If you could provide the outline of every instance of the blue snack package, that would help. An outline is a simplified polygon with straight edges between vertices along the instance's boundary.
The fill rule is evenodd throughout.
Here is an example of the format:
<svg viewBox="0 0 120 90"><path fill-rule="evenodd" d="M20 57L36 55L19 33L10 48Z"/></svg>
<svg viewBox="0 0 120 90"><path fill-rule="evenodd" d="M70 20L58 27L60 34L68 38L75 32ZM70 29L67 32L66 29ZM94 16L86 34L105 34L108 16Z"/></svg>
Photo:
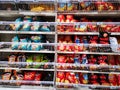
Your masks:
<svg viewBox="0 0 120 90"><path fill-rule="evenodd" d="M19 29L23 26L20 22L23 20L20 18L18 18L15 20L16 24L10 24L10 26L13 30L17 31L21 30Z"/></svg>
<svg viewBox="0 0 120 90"><path fill-rule="evenodd" d="M13 43L11 47L12 47L12 50L17 50L19 45L19 40L18 36L16 36L12 38L12 41Z"/></svg>
<svg viewBox="0 0 120 90"><path fill-rule="evenodd" d="M21 22L22 20L23 19L19 18L14 21L18 24L15 24L15 28L17 29L14 30L19 31L20 29L23 25L20 23L18 23L18 22Z"/></svg>
<svg viewBox="0 0 120 90"><path fill-rule="evenodd" d="M42 49L42 48L40 45L36 44L31 44L31 50L36 51L38 51Z"/></svg>
<svg viewBox="0 0 120 90"><path fill-rule="evenodd" d="M32 40L28 39L27 50L31 50L31 41Z"/></svg>
<svg viewBox="0 0 120 90"><path fill-rule="evenodd" d="M38 43L42 41L42 35L37 36L36 34L36 36L32 36L31 38L31 42Z"/></svg>
<svg viewBox="0 0 120 90"><path fill-rule="evenodd" d="M40 27L40 31L50 32L50 27L47 25L41 25Z"/></svg>
<svg viewBox="0 0 120 90"><path fill-rule="evenodd" d="M28 22L32 22L32 18L30 17L25 17L23 22L25 22L25 23L22 28L21 30L24 31L30 31L31 27L30 23Z"/></svg>
<svg viewBox="0 0 120 90"><path fill-rule="evenodd" d="M28 42L26 38L22 39L20 39L19 49L22 50L27 50L27 42Z"/></svg>
<svg viewBox="0 0 120 90"><path fill-rule="evenodd" d="M31 31L39 31L40 27L40 25L36 23L35 23L31 25Z"/></svg>

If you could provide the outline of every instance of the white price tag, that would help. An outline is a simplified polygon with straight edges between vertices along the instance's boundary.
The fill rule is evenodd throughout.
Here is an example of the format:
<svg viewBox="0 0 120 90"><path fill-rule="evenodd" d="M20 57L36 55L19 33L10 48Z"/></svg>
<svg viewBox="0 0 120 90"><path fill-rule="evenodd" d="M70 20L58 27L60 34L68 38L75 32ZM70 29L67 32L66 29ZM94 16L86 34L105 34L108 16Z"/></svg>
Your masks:
<svg viewBox="0 0 120 90"><path fill-rule="evenodd" d="M78 0L78 2L83 2L85 0Z"/></svg>

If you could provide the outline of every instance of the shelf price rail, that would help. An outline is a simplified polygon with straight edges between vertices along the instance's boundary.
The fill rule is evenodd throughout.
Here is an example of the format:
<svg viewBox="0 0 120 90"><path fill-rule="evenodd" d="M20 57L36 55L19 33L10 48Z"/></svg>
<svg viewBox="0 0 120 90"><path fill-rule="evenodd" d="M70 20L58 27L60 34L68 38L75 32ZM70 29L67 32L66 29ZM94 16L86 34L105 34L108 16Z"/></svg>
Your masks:
<svg viewBox="0 0 120 90"><path fill-rule="evenodd" d="M102 85L98 85L86 84L80 84L68 83L61 83L57 82L55 83L59 86L63 85L61 86L66 86L79 87L88 87L93 89L96 88L102 88L102 89L106 88L113 89L117 90L120 89L120 86L112 86Z"/></svg>

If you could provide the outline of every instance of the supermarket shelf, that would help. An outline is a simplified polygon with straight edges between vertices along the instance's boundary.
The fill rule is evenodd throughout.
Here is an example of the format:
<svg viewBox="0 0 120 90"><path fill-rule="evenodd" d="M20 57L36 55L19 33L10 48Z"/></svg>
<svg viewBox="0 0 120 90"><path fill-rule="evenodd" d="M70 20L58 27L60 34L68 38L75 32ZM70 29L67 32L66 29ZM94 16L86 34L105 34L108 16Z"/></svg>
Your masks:
<svg viewBox="0 0 120 90"><path fill-rule="evenodd" d="M120 11L119 10L113 11L84 11L80 10L82 11L71 11L73 12L68 11L70 12L66 11L62 12L58 11L58 14L68 14L71 15L69 14L75 15L79 15L92 16L115 16L113 15L118 16L120 16Z"/></svg>
<svg viewBox="0 0 120 90"><path fill-rule="evenodd" d="M26 11L20 11L19 14L22 15L29 15L34 16L32 15L36 16L34 15L47 16L55 16L57 14L55 12L49 11L44 12L42 11L43 12L38 12Z"/></svg>
<svg viewBox="0 0 120 90"><path fill-rule="evenodd" d="M115 69L119 69L120 67L119 65L105 65L91 64L83 64L75 63L77 64L65 63L56 63L56 66L64 66L62 67L66 66L65 67L69 66L74 67L92 67L90 66L98 68L102 68Z"/></svg>
<svg viewBox="0 0 120 90"><path fill-rule="evenodd" d="M20 70L33 71L54 71L54 69L41 69L29 68L17 68L5 67L0 67L0 69L5 69L16 70Z"/></svg>
<svg viewBox="0 0 120 90"><path fill-rule="evenodd" d="M26 11L20 11L14 10L16 11L11 10L13 11L0 10L0 16L5 16L3 17L7 16L10 17L8 16L12 17L17 16L29 15L34 16L39 16L37 15L42 16L55 16L57 14L53 11L42 11L38 12Z"/></svg>
<svg viewBox="0 0 120 90"><path fill-rule="evenodd" d="M5 69L7 69L10 70L8 69L13 70L19 70L19 68L15 68L9 67L0 67L0 70Z"/></svg>
<svg viewBox="0 0 120 90"><path fill-rule="evenodd" d="M120 55L120 53L112 52L108 53L110 52L69 52L65 51L67 52L58 51L57 53L62 54L88 54L101 55Z"/></svg>
<svg viewBox="0 0 120 90"><path fill-rule="evenodd" d="M36 16L34 15L38 16L36 15L45 16L55 16L57 14L67 14L71 15L69 14L74 15L78 15L93 16L117 16L115 17L119 16L118 17L120 16L120 11L101 11L103 12L95 11L88 11L90 12L86 11L82 11L78 12L79 11L75 12L61 12L57 11L59 12L53 11L42 11L38 12L26 11L27 10L23 11L19 11L15 10L16 11L12 10L13 11L0 10L0 16L12 16L10 17L14 16L29 15L34 16L32 15Z"/></svg>
<svg viewBox="0 0 120 90"><path fill-rule="evenodd" d="M0 16L4 16L5 17L6 16L7 17L11 16L9 17L20 16L19 13L19 11L15 11L11 10L13 11L0 10Z"/></svg>
<svg viewBox="0 0 120 90"><path fill-rule="evenodd" d="M120 86L112 86L102 85L98 85L86 84L80 84L68 83L64 83L56 82L56 85L63 85L67 86L80 87L80 86L84 87L97 88L107 88L116 90L120 89Z"/></svg>
<svg viewBox="0 0 120 90"><path fill-rule="evenodd" d="M24 85L23 87L23 85L18 87L16 86L10 86L6 85L4 86L3 84L1 87L0 85L0 90L57 90L55 88L50 86L51 87L39 86L28 86Z"/></svg>
<svg viewBox="0 0 120 90"><path fill-rule="evenodd" d="M120 74L120 72L105 72L97 71L93 71L81 70L61 70L57 69L57 71L66 72L75 72L88 73L96 73L100 74L98 73L103 74Z"/></svg>
<svg viewBox="0 0 120 90"><path fill-rule="evenodd" d="M51 81L33 81L27 80L29 81L25 80L0 80L0 82L5 83L22 83L20 82L27 84L27 83L36 84L47 84L45 85L49 84L53 84L55 82Z"/></svg>
<svg viewBox="0 0 120 90"><path fill-rule="evenodd" d="M120 22L58 22L55 24L62 25L79 25L83 24L88 25L86 24L95 25L100 25L104 24L107 25L111 24L120 25Z"/></svg>
<svg viewBox="0 0 120 90"><path fill-rule="evenodd" d="M99 35L99 33L97 32L59 32L56 34L63 35Z"/></svg>
<svg viewBox="0 0 120 90"><path fill-rule="evenodd" d="M0 61L0 64L10 64L15 65L13 64L18 65L29 65L27 64L32 65L41 65L39 64L44 65L44 64L51 65L55 65L55 63L53 62L12 62L4 61Z"/></svg>
<svg viewBox="0 0 120 90"><path fill-rule="evenodd" d="M58 32L59 35L99 35L99 32ZM113 35L120 35L120 32L110 32L112 36Z"/></svg>
<svg viewBox="0 0 120 90"><path fill-rule="evenodd" d="M21 50L12 50L9 48L5 48L7 49L0 49L0 52L18 52L31 53L55 53L55 51L49 51L45 50L37 51L33 51Z"/></svg>
<svg viewBox="0 0 120 90"><path fill-rule="evenodd" d="M30 71L32 70L35 71L56 71L53 69L40 69L28 68L21 68L18 70L24 70L28 71L26 70Z"/></svg>
<svg viewBox="0 0 120 90"><path fill-rule="evenodd" d="M45 25L43 24L48 25L55 25L57 23L53 22L20 22L8 21L0 21L0 24L3 25L16 24L32 24Z"/></svg>
<svg viewBox="0 0 120 90"><path fill-rule="evenodd" d="M37 24L42 25L46 24L51 25L79 25L83 24L88 25L86 24L95 25L100 25L104 24L107 25L111 24L120 25L120 22L22 22L8 21L0 21L0 24L3 25L16 24Z"/></svg>
<svg viewBox="0 0 120 90"><path fill-rule="evenodd" d="M0 33L3 34L45 34L54 35L56 33L54 32L46 32L34 31L11 31L13 30L9 31L4 31L0 30Z"/></svg>

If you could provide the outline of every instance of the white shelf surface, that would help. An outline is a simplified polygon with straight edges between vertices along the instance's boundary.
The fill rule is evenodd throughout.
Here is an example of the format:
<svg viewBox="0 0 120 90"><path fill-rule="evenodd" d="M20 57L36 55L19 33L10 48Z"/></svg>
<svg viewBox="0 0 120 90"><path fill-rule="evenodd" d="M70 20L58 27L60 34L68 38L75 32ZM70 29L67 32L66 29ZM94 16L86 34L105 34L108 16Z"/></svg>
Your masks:
<svg viewBox="0 0 120 90"><path fill-rule="evenodd" d="M39 12L27 11L19 11L19 13L17 14L24 15L37 15L50 16L55 16L57 14L53 11L43 11L45 12L41 11Z"/></svg>
<svg viewBox="0 0 120 90"><path fill-rule="evenodd" d="M55 51L49 51L45 50L35 51L23 50L12 50L9 48L5 48L7 49L0 49L0 52L18 52L31 53L55 53Z"/></svg>
<svg viewBox="0 0 120 90"><path fill-rule="evenodd" d="M80 86L85 87L90 87L94 89L95 88L108 88L117 90L120 89L120 86L112 86L102 85L98 85L86 84L79 84L67 83L62 83L56 82L57 85L63 85L67 86L80 87Z"/></svg>
<svg viewBox="0 0 120 90"><path fill-rule="evenodd" d="M80 10L76 11L71 11L73 12L67 11L62 11L64 12L58 11L58 14L69 14L76 15L80 15L93 16L115 16L113 15L119 16L120 15L120 11L119 10L109 11L96 11L98 10L94 11L85 11Z"/></svg>
<svg viewBox="0 0 120 90"><path fill-rule="evenodd" d="M63 35L99 35L99 32L59 32L56 34ZM113 35L120 35L120 32L110 32L112 36Z"/></svg>
<svg viewBox="0 0 120 90"><path fill-rule="evenodd" d="M65 51L67 52L59 51L56 53L63 54L88 54L101 55L120 55L120 53L112 52L108 53L110 52L71 52Z"/></svg>
<svg viewBox="0 0 120 90"><path fill-rule="evenodd" d="M3 25L16 24L30 24L43 25L56 25L56 22L37 22L39 21L35 22L21 22L9 21L0 21L0 24Z"/></svg>
<svg viewBox="0 0 120 90"><path fill-rule="evenodd" d="M0 33L3 34L45 34L54 35L56 33L54 32L46 32L34 31L11 31L13 30L9 31L4 31L0 30Z"/></svg>
<svg viewBox="0 0 120 90"><path fill-rule="evenodd" d="M26 11L20 11L14 10L8 11L4 10L0 10L0 16L12 16L10 17L14 16L12 17L16 16L25 15L29 15L34 16L32 15L36 16L34 15L48 16L56 16L57 12L59 14L66 14L79 15L94 16L118 16L119 18L120 14L120 10L112 11L100 11L102 12L96 11L80 11L80 10L73 12L66 12L52 11L42 11L38 12L30 11L24 10ZM6 2L8 1L3 1ZM48 2L50 3L49 0Z"/></svg>
<svg viewBox="0 0 120 90"><path fill-rule="evenodd" d="M88 67L87 68L89 67L90 69L91 66L96 68L97 69L105 68L110 69L119 69L120 67L119 65L101 65L95 64L97 65L93 64L83 64L75 63L77 64L67 63L56 63L56 67L57 66L69 67L67 66L75 67L86 67L84 68Z"/></svg>
<svg viewBox="0 0 120 90"><path fill-rule="evenodd" d="M0 67L0 69L9 69L16 70L20 70L33 71L54 71L54 69L41 69L29 68L18 68L6 67Z"/></svg>
<svg viewBox="0 0 120 90"><path fill-rule="evenodd" d="M4 10L0 10L0 16L11 16L9 17L20 16L27 15L36 16L40 15L41 16L54 16L58 13L55 13L55 11L41 11L37 12L24 10L25 11L12 10L11 11L7 10L8 11Z"/></svg>
<svg viewBox="0 0 120 90"><path fill-rule="evenodd" d="M88 73L96 73L101 74L99 73L104 74L120 74L120 72L107 72L97 71L93 71L81 70L61 70L57 69L57 71L64 72L75 72Z"/></svg>

